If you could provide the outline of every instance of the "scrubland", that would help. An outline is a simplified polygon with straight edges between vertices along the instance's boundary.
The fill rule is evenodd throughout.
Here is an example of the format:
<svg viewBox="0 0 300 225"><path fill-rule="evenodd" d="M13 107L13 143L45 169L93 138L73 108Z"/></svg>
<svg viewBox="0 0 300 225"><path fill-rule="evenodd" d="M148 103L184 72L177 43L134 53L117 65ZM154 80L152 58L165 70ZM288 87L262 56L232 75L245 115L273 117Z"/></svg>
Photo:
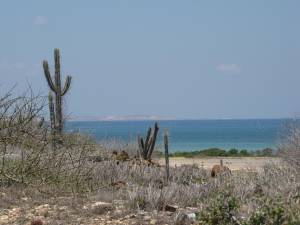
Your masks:
<svg viewBox="0 0 300 225"><path fill-rule="evenodd" d="M138 156L138 146L134 144L127 144L105 141L98 143L91 138L78 133L63 133L53 138L50 125L43 118L45 100L29 93L17 98L10 93L0 99L0 224L243 224L247 225L270 224L300 224L300 131L296 125L292 126L279 148L277 159L271 158L259 165L259 169L240 166L237 171L224 161L225 165L233 170L229 173L221 173L212 179L209 166L204 166L199 163L185 165L185 161L175 166L174 161L177 159L170 158L170 176L167 181L163 159L143 160ZM235 158L236 162L245 160L242 158Z"/></svg>

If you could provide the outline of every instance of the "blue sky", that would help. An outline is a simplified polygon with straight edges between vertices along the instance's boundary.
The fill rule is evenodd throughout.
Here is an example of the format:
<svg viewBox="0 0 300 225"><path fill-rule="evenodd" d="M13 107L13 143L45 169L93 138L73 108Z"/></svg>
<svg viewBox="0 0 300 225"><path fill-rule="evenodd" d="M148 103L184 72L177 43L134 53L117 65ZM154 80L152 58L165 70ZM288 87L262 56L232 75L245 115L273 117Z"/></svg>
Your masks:
<svg viewBox="0 0 300 225"><path fill-rule="evenodd" d="M35 91L46 95L48 88L43 76L41 61L46 58L53 66L53 48L61 48L63 74L70 74L74 77L72 87L67 98L67 113L76 116L133 115L137 114L170 116L180 118L267 118L292 117L300 115L300 31L299 27L300 15L300 0L250 0L205 1L193 0L179 1L175 0L89 1L50 1L34 0L18 1L1 1L0 14L1 39L0 46L0 86L3 91L17 82L17 91L23 91L29 82Z"/></svg>

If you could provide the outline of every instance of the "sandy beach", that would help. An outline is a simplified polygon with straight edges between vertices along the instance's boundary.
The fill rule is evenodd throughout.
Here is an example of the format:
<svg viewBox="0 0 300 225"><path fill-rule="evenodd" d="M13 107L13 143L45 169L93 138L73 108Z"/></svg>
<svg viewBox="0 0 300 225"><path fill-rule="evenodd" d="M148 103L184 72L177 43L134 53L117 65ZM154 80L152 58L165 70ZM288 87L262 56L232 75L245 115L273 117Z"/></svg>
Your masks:
<svg viewBox="0 0 300 225"><path fill-rule="evenodd" d="M170 160L170 166L174 166L189 165L195 164L202 167L206 169L211 169L213 165L218 164L219 164L221 159L223 159L223 164L230 168L232 170L241 170L245 169L254 170L258 170L262 168L266 163L276 163L280 161L280 159L279 158L271 157L213 157L193 158L175 157L171 157ZM163 157L159 161L160 164L164 164L165 162Z"/></svg>

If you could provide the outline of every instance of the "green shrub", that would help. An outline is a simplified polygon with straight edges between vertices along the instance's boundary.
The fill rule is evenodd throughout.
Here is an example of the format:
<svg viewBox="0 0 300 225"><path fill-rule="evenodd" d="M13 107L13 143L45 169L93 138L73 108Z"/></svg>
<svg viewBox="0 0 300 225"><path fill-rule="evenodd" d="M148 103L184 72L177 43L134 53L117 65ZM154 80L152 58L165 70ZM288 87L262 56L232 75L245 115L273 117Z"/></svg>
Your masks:
<svg viewBox="0 0 300 225"><path fill-rule="evenodd" d="M247 222L243 222L245 223L242 225L279 225L286 224L287 220L287 219L284 214L284 207L282 202L280 201L274 202L265 198L264 198L260 200L260 202L259 206L256 210L256 211L251 214Z"/></svg>
<svg viewBox="0 0 300 225"><path fill-rule="evenodd" d="M240 155L243 156L249 156L250 155L248 151L244 149L240 151Z"/></svg>
<svg viewBox="0 0 300 225"><path fill-rule="evenodd" d="M230 149L228 152L228 155L233 156L235 156L239 154L238 150L233 148L234 149Z"/></svg>
<svg viewBox="0 0 300 225"><path fill-rule="evenodd" d="M207 225L236 225L236 216L238 208L239 208L237 199L236 198L232 196L230 192L226 192L228 193L219 193L213 201L203 210L199 213L197 215L197 220L198 220L200 224Z"/></svg>
<svg viewBox="0 0 300 225"><path fill-rule="evenodd" d="M274 150L270 149L272 148L268 148L261 150L249 151L245 149L240 150L233 148L227 151L222 149L216 148L208 148L210 149L198 150L200 151L182 152L178 152L172 153L171 152L170 157L184 157L188 158L199 157L206 157L204 156L213 157L240 157L257 156L259 157L274 156ZM158 156L162 157L164 155L162 154Z"/></svg>

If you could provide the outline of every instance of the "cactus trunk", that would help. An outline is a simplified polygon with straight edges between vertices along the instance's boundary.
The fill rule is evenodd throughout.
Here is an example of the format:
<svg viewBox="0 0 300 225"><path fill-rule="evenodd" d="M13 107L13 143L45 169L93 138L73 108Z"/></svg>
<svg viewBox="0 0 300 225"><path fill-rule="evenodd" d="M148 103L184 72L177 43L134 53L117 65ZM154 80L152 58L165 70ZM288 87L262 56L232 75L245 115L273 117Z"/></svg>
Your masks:
<svg viewBox="0 0 300 225"><path fill-rule="evenodd" d="M170 173L169 170L169 151L168 136L167 132L165 132L164 137L164 142L165 154L165 158L166 174L166 181L169 182Z"/></svg>
<svg viewBox="0 0 300 225"><path fill-rule="evenodd" d="M54 135L55 133L55 114L54 107L53 98L50 92L48 98L49 102L49 106L50 120L51 134Z"/></svg>
<svg viewBox="0 0 300 225"><path fill-rule="evenodd" d="M55 111L54 106L53 97L50 91L49 94L48 99L49 103L49 107L50 121L51 135L52 143L52 147L54 151L56 148L56 132L55 125L56 127L55 118Z"/></svg>

